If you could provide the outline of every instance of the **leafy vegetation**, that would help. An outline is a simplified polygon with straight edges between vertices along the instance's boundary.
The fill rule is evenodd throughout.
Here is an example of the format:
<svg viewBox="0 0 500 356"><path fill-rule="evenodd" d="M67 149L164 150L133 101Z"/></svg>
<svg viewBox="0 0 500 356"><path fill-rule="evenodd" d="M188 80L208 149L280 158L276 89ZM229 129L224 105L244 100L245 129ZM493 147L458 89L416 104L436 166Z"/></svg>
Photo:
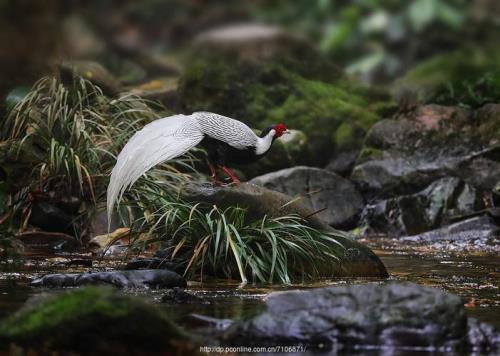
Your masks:
<svg viewBox="0 0 500 356"><path fill-rule="evenodd" d="M8 190L11 195L11 213L18 226L26 226L33 202L45 199L56 201L69 197L75 197L80 201L85 213L90 213L93 209L85 209L85 205L93 207L101 200L105 190L108 172L114 163L114 158L124 141L136 130L156 116L143 101L129 96L114 100L106 98L98 87L83 79L77 77L67 86L53 78L44 78L35 84L30 92L12 108L2 126L2 139L7 148L3 163L8 179ZM75 234L79 237L84 219L80 225L75 224Z"/></svg>
<svg viewBox="0 0 500 356"><path fill-rule="evenodd" d="M417 0L403 1L381 0L359 1L350 2L334 0L311 1L305 0L296 1L292 4L283 0L273 0L256 9L256 16L264 20L281 24L308 34L329 57L352 73L361 75L365 80L372 82L385 78L394 78L416 62L439 53L443 50L467 40L475 42L474 31L469 30L473 22L480 28L489 25L475 22L475 5L462 0Z"/></svg>
<svg viewBox="0 0 500 356"><path fill-rule="evenodd" d="M240 278L243 283L249 280L265 283L289 283L293 280L307 279L324 275L323 265L336 265L340 268L344 254L344 247L335 240L335 236L345 236L340 233L326 233L306 226L300 217L292 215L273 218L248 219L245 209L237 207L222 209L214 205L186 203L173 196L174 190L166 188L169 183L147 180L142 180L128 195L128 199L122 208L122 214L128 215L130 211L136 211L131 220L134 231L141 231L147 234L145 239L138 235L136 246L143 248L158 242L168 242L169 256L185 269L184 274L190 277L197 275L202 279L204 274L229 278Z"/></svg>

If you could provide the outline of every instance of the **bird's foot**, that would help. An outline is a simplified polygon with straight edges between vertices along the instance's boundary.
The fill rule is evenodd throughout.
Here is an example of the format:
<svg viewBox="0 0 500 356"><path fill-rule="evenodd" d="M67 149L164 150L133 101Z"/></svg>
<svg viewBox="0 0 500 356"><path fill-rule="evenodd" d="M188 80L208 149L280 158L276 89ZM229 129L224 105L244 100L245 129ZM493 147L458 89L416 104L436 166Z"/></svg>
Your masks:
<svg viewBox="0 0 500 356"><path fill-rule="evenodd" d="M229 176L231 180L231 184L233 184L237 185L241 183L241 182L234 172L228 168L224 166L222 166L222 170Z"/></svg>

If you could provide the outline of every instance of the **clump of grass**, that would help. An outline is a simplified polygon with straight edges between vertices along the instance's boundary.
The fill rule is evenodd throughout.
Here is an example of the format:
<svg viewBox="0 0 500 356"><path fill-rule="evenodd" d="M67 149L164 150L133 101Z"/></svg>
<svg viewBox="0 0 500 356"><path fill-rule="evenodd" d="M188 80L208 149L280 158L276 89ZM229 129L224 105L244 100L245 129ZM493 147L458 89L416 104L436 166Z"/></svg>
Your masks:
<svg viewBox="0 0 500 356"><path fill-rule="evenodd" d="M12 167L9 173L12 215L22 219L21 226L26 225L32 202L37 199L43 199L49 196L53 201L65 197L77 197L81 202L94 206L102 197L107 184L107 175L114 163L116 154L130 135L152 119L157 118L157 114L148 107L145 102L137 98L127 96L116 99L106 98L100 89L85 79L77 77L69 84L65 85L54 78L44 78L36 83L26 97L14 106L7 116L1 128L1 141L7 148L4 159L4 167Z"/></svg>
<svg viewBox="0 0 500 356"><path fill-rule="evenodd" d="M167 247L167 257L183 267L185 276L203 280L204 275L232 278L238 278L243 282L251 281L262 283L289 283L293 281L325 276L324 266L337 265L340 270L345 249L336 239L337 236L346 236L340 232L328 233L309 227L299 216L289 215L273 218L250 219L245 209L238 207L221 208L204 203L183 202L177 195L177 187L168 187L173 182L163 179L159 181L143 179L125 195L120 211L123 219L129 221L133 231L138 232L135 246L142 250L153 244L159 243Z"/></svg>

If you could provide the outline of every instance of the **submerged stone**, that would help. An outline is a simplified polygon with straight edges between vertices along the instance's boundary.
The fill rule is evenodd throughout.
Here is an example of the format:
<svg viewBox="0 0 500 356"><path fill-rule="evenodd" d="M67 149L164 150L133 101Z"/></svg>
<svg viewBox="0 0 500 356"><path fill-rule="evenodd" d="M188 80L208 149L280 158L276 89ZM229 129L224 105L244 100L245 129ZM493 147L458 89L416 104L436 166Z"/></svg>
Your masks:
<svg viewBox="0 0 500 356"><path fill-rule="evenodd" d="M495 245L500 242L500 226L494 223L493 219L488 216L478 216L446 226L441 228L416 235L403 237L401 240L411 242L423 242L450 241L473 242L480 241L483 243L489 243Z"/></svg>
<svg viewBox="0 0 500 356"><path fill-rule="evenodd" d="M470 350L479 350L483 352L499 349L498 332L483 333L483 338L469 338L470 329L477 330L477 325L468 321L461 299L457 296L435 289L424 287L411 283L388 283L386 284L370 284L320 288L311 290L279 292L271 293L265 300L267 308L264 312L248 320L236 323L229 328L224 337L225 341L233 345L308 345L308 350L329 349L336 351L350 351L364 349L392 350L426 350L432 352L466 352Z"/></svg>
<svg viewBox="0 0 500 356"><path fill-rule="evenodd" d="M55 352L59 354L111 354L115 355L136 354L196 354L196 350L190 338L175 326L160 309L137 298L120 294L118 291L108 288L86 287L61 294L53 295L35 303L29 304L11 317L0 322L0 351L6 352L14 350L39 354L51 354Z"/></svg>
<svg viewBox="0 0 500 356"><path fill-rule="evenodd" d="M34 280L29 285L39 287L54 287L54 288L101 284L110 285L121 288L162 288L185 287L186 283L185 279L178 274L172 271L164 269L150 270L136 270L97 272L61 274L49 274Z"/></svg>

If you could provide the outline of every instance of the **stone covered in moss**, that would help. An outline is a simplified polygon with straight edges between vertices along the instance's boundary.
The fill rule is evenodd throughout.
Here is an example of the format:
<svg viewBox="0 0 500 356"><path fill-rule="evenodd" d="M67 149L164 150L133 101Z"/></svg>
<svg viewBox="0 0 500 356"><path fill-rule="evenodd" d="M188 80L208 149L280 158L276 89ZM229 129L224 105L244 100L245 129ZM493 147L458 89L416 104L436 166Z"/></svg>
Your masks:
<svg viewBox="0 0 500 356"><path fill-rule="evenodd" d="M360 146L363 137L372 124L379 120L386 111L394 107L387 95L358 86L340 73L336 67L328 63L317 53L311 49L307 50L307 60L291 47L291 51L281 51L279 55L262 58L257 61L242 59L241 54L219 49L210 53L201 50L195 53L187 67L179 89L183 107L186 112L199 111L212 111L241 120L255 128L264 128L278 122L285 122L290 128L302 130L308 137L313 158L310 163L325 163L337 148Z"/></svg>
<svg viewBox="0 0 500 356"><path fill-rule="evenodd" d="M57 351L93 354L168 353L176 354L195 353L195 349L187 336L175 326L161 310L136 298L123 295L114 290L106 288L88 287L49 297L38 303L32 304L0 323L0 351L6 351L10 344L26 350L35 350L40 353Z"/></svg>

